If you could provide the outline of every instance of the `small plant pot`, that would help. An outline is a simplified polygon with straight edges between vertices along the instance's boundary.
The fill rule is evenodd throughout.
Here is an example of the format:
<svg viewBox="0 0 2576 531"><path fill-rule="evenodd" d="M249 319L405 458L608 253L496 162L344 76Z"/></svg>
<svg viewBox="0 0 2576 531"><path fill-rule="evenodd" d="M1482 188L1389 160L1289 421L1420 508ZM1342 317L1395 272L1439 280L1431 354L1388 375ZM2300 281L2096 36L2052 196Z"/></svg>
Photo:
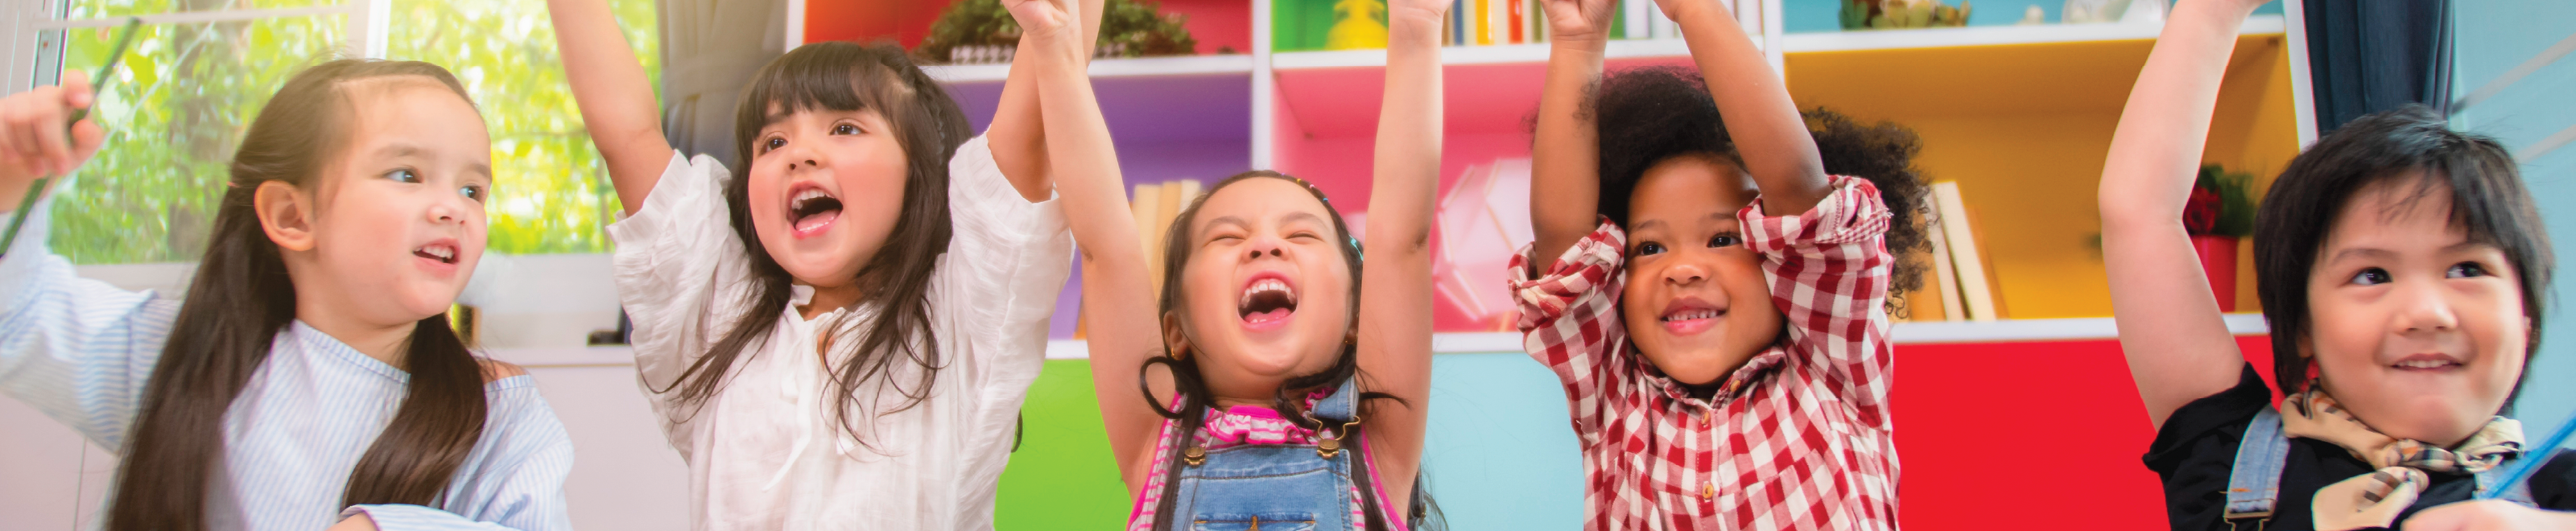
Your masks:
<svg viewBox="0 0 2576 531"><path fill-rule="evenodd" d="M2193 235L2190 239L2203 268L2212 292L2222 312L2234 312L2236 308L2236 282L2238 245L2239 237L2208 235Z"/></svg>

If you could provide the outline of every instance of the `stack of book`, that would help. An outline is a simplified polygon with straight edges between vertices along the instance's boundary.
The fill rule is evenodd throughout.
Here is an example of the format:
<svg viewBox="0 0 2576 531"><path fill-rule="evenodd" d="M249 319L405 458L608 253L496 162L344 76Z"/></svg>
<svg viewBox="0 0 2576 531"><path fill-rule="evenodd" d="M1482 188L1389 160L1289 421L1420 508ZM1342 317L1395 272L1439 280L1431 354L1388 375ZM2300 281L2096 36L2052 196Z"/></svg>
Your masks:
<svg viewBox="0 0 2576 531"><path fill-rule="evenodd" d="M1998 284L1970 211L1963 200L1957 183L1953 181L1932 182L1925 224L1930 243L1929 257L1923 257L1934 265L1923 288L1910 295L1906 305L1911 312L1906 321L1994 321L2004 318L2004 309L1997 294Z"/></svg>

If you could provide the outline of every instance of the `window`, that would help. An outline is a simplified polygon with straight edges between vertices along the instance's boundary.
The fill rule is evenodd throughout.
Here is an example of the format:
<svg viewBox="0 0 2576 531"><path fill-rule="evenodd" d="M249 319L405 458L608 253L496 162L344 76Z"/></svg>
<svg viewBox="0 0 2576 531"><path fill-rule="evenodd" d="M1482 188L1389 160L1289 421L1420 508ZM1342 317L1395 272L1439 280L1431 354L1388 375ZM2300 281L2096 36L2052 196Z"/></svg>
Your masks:
<svg viewBox="0 0 2576 531"><path fill-rule="evenodd" d="M233 151L252 117L284 80L308 65L369 50L367 20L383 34L372 48L387 59L428 61L453 71L480 107L491 133L496 184L491 202L490 252L518 254L605 252L604 228L619 207L564 81L544 3L509 0L70 0L17 23L18 35L36 34L44 44L34 50L35 84L52 84L62 69L92 71L103 62L123 16L144 15L145 22L93 114L108 131L106 145L68 186L56 187L51 246L78 264L104 264L193 261L201 253ZM648 69L658 79L653 0L610 0Z"/></svg>

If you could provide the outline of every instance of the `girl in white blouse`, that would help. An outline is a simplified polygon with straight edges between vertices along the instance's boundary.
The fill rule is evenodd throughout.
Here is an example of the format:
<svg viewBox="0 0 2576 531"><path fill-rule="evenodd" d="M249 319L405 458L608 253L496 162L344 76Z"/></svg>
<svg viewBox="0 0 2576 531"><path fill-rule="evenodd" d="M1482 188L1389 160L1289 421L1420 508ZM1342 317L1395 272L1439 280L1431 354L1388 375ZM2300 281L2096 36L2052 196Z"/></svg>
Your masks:
<svg viewBox="0 0 2576 531"><path fill-rule="evenodd" d="M674 151L659 129L654 93L603 0L549 0L567 75L627 215L608 230L616 247L613 263L643 386L691 471L691 513L699 529L989 529L995 490L1011 446L1019 407L1042 365L1047 319L1069 270L1072 244L1047 180L1035 94L1015 71L988 136L972 138L960 107L898 48L831 42L804 45L765 65L751 81L737 112L734 164Z"/></svg>

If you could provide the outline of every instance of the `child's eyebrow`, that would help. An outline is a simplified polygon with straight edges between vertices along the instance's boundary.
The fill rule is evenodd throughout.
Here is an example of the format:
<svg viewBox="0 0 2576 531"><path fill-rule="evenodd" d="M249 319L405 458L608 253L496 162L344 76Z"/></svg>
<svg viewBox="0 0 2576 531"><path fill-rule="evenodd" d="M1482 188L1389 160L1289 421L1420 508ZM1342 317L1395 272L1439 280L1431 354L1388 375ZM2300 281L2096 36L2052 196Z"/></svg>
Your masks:
<svg viewBox="0 0 2576 531"><path fill-rule="evenodd" d="M1281 215L1281 224L1285 225L1291 222L1301 221L1305 221L1317 223L1325 223L1325 220L1320 216L1311 212L1297 211L1294 211Z"/></svg>
<svg viewBox="0 0 2576 531"><path fill-rule="evenodd" d="M1219 225L1231 225L1239 227L1249 227L1249 222L1241 217L1233 216L1221 216L1216 218L1212 218L1201 227L1202 232L1212 229Z"/></svg>
<svg viewBox="0 0 2576 531"><path fill-rule="evenodd" d="M1636 222L1630 230L1632 232L1645 230L1666 225L1661 219L1649 219ZM1717 212L1712 212L1703 219L1724 221L1736 219L1734 213L1721 210Z"/></svg>
<svg viewBox="0 0 2576 531"><path fill-rule="evenodd" d="M375 155L379 157L388 158L415 157L426 158L428 150L411 144L393 143L376 150Z"/></svg>
<svg viewBox="0 0 2576 531"><path fill-rule="evenodd" d="M2375 248L2357 247L2340 250L2327 260L2328 263L2340 262L2348 258L2361 258L2394 259L2398 254L2389 250Z"/></svg>

